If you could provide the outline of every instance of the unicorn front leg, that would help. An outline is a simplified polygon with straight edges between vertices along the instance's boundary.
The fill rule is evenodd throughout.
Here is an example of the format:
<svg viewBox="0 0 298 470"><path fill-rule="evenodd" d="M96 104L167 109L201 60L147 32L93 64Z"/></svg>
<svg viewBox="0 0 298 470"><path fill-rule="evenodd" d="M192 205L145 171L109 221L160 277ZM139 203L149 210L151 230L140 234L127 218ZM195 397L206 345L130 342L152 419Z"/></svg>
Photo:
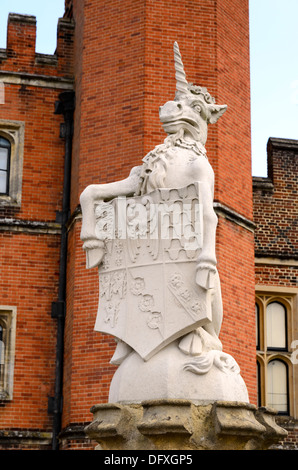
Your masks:
<svg viewBox="0 0 298 470"><path fill-rule="evenodd" d="M139 184L140 167L134 167L131 171L129 177L120 181L104 184L93 184L88 186L82 193L80 197L80 202L82 213L82 225L80 237L83 242L83 247L87 255L87 268L91 268L101 263L104 252L104 242L96 237L95 228L96 228L95 209L95 204L107 200L120 196L128 196L132 195L137 191Z"/></svg>
<svg viewBox="0 0 298 470"><path fill-rule="evenodd" d="M216 229L218 220L213 208L213 192L208 183L200 183L202 189L200 193L203 209L203 246L198 258L197 272L196 277L196 283L200 286L206 289L210 288L214 288L214 281L217 270L216 268L217 262L215 250L216 242Z"/></svg>

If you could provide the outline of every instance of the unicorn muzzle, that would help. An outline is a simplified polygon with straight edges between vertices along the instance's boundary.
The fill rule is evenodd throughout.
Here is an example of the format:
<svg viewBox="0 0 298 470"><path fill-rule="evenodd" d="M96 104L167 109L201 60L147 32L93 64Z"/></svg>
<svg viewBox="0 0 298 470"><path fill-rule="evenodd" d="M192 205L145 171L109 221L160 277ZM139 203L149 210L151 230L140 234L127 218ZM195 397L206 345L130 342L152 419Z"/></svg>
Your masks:
<svg viewBox="0 0 298 470"><path fill-rule="evenodd" d="M159 116L162 123L167 123L175 121L181 118L183 113L182 105L180 103L173 101L169 101L164 105L159 108Z"/></svg>

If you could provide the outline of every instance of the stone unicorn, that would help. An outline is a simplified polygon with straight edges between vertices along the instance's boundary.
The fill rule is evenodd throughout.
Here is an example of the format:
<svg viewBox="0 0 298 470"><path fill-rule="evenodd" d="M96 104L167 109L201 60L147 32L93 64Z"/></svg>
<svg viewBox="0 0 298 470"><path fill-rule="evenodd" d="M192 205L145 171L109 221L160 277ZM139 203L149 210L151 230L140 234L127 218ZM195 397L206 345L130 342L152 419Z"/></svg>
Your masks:
<svg viewBox="0 0 298 470"><path fill-rule="evenodd" d="M81 234L84 249L93 255L92 267L100 264L104 253L104 242L96 237L95 228L94 205L98 202L120 196L127 196L147 194L158 188L176 188L189 185L194 182L200 182L203 211L203 245L197 261L197 268L196 281L199 289L213 289L213 295L212 322L203 328L209 333L214 348L219 350L221 346L218 337L222 320L222 305L219 279L216 266L215 243L217 220L213 207L214 185L214 172L207 158L205 147L208 124L214 124L226 110L227 105L216 105L214 99L205 88L188 83L186 77L178 45L175 41L174 46L174 55L176 83L176 90L175 99L160 107L159 112L160 119L167 136L164 142L146 155L141 166L134 167L126 179L111 183L89 185L80 196L80 201L83 218ZM190 345L196 350L194 338L189 337L187 342L184 338L182 347L189 351Z"/></svg>

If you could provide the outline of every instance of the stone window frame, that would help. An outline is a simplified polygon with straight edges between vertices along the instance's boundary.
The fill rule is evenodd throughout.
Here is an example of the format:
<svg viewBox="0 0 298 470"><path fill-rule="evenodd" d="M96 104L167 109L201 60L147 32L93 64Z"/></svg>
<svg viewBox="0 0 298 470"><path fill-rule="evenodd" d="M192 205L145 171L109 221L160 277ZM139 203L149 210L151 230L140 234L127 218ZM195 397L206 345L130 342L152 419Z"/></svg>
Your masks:
<svg viewBox="0 0 298 470"><path fill-rule="evenodd" d="M21 121L6 120L0 119L0 136L8 140L11 145L10 163L9 186L9 191L8 195L0 195L0 206L19 207L21 206L23 171L24 149L24 143L25 123Z"/></svg>
<svg viewBox="0 0 298 470"><path fill-rule="evenodd" d="M256 303L258 312L259 324L258 326L259 340L257 347L257 373L259 377L258 390L258 406L267 406L267 384L267 372L268 364L274 360L278 360L284 363L287 368L288 406L288 415L296 417L298 410L295 401L295 381L296 381L294 368L296 364L293 364L292 357L293 352L291 348L292 343L298 339L294 337L295 326L295 321L297 321L298 307L297 309L298 296L297 289L288 288L288 289L270 287L256 291ZM285 350L266 348L266 323L265 314L267 305L272 302L278 302L284 306L286 311L286 323L287 347Z"/></svg>
<svg viewBox="0 0 298 470"><path fill-rule="evenodd" d="M0 376L0 401L9 401L13 399L14 366L15 362L15 352L16 330L16 326L17 308L13 306L0 305L0 323L3 330L3 341L1 345L4 356L3 366Z"/></svg>

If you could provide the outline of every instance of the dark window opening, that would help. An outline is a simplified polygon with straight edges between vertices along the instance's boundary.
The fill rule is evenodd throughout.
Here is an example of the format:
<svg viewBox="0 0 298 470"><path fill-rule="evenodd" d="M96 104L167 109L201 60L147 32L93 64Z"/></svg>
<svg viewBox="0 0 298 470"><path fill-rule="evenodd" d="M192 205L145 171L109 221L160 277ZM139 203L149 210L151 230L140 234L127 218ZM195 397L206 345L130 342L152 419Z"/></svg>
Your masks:
<svg viewBox="0 0 298 470"><path fill-rule="evenodd" d="M0 137L0 194L3 195L8 195L9 193L9 186L10 166L11 146L10 142L6 139L2 137Z"/></svg>

